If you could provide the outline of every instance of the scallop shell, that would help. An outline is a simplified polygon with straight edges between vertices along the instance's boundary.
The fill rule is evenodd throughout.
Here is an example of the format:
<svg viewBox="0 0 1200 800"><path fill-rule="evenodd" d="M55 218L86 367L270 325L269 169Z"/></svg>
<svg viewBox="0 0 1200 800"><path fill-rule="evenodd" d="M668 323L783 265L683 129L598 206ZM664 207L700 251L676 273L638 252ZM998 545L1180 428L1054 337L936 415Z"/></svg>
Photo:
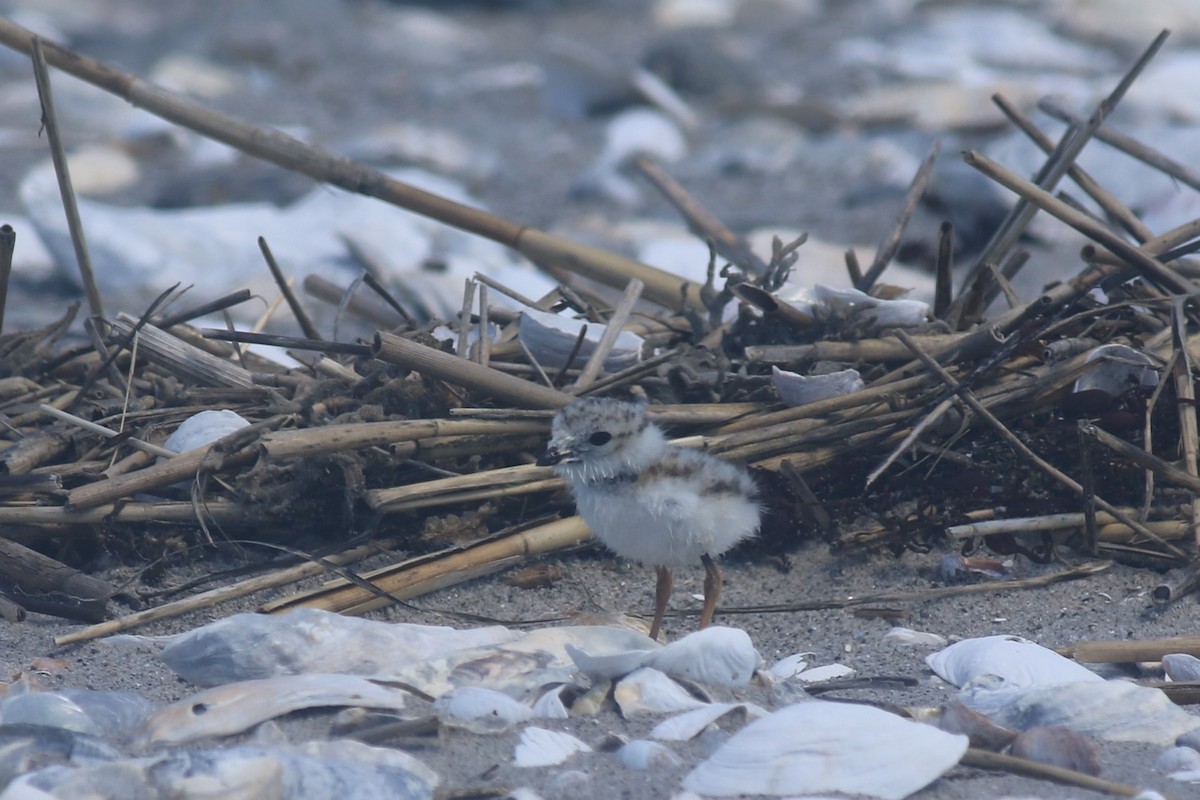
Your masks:
<svg viewBox="0 0 1200 800"><path fill-rule="evenodd" d="M644 667L633 672L618 683L614 690L613 695L623 716L627 718L638 714L653 713L670 713L698 708L707 704L697 699L664 673L649 667Z"/></svg>
<svg viewBox="0 0 1200 800"><path fill-rule="evenodd" d="M798 653L781 659L769 668L769 672L776 678L781 680L785 680L801 672L807 668L807 662L805 659L814 655L814 653L809 652L805 653Z"/></svg>
<svg viewBox="0 0 1200 800"><path fill-rule="evenodd" d="M560 764L577 752L591 752L592 748L578 738L566 733L531 726L524 729L514 752L514 765L520 767L550 766Z"/></svg>
<svg viewBox="0 0 1200 800"><path fill-rule="evenodd" d="M1173 681L1193 681L1200 680L1200 659L1189 654L1177 653L1164 655L1162 659L1163 668L1167 676Z"/></svg>
<svg viewBox="0 0 1200 800"><path fill-rule="evenodd" d="M946 733L930 726L912 722L876 708L815 700L794 704L748 724L683 779L683 788L709 797L763 794L775 796L838 792L899 800L927 785L956 764L968 748L968 737Z"/></svg>
<svg viewBox="0 0 1200 800"><path fill-rule="evenodd" d="M207 446L227 435L250 425L250 422L231 410L224 409L202 411L189 417L181 423L163 444L164 448L179 453L183 453L201 447Z"/></svg>

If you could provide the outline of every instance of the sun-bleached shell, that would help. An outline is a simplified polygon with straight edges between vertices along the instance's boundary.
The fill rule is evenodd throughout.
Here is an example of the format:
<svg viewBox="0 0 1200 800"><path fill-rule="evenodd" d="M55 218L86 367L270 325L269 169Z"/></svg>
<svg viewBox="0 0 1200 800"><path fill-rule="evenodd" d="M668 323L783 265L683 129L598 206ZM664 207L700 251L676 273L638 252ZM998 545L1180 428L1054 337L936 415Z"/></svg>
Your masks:
<svg viewBox="0 0 1200 800"><path fill-rule="evenodd" d="M865 385L859 372L853 369L808 376L772 366L772 383L785 405L792 408L832 397L838 397L862 390Z"/></svg>
<svg viewBox="0 0 1200 800"><path fill-rule="evenodd" d="M1169 745L1174 743L1177 737L1200 727L1200 717L1191 715L1175 704L1160 690L1119 680L1109 681L1098 680L1028 687L1002 687L992 690L973 684L959 693L960 700L999 724L1019 730L1040 726L1062 726L1083 735L1108 741Z"/></svg>
<svg viewBox="0 0 1200 800"><path fill-rule="evenodd" d="M949 734L927 725L912 722L876 708L815 700L794 704L751 723L730 738L712 756L692 770L683 780L683 788L708 796L766 795L779 796L838 792L899 800L926 786L956 764L968 748L968 737Z"/></svg>
<svg viewBox="0 0 1200 800"><path fill-rule="evenodd" d="M806 684L815 684L853 676L857 672L852 668L839 663L834 663L804 670L793 675L791 679Z"/></svg>
<svg viewBox="0 0 1200 800"><path fill-rule="evenodd" d="M926 323L930 314L930 306L923 301L903 299L887 300L873 297L857 289L840 289L818 284L810 287L799 287L781 294L782 299L791 303L809 316L838 323L845 322L865 323L876 330L891 327L910 327Z"/></svg>
<svg viewBox="0 0 1200 800"><path fill-rule="evenodd" d="M562 690L565 686L558 686L542 694L532 705L532 710L535 717L545 719L567 719L569 714L562 700Z"/></svg>
<svg viewBox="0 0 1200 800"><path fill-rule="evenodd" d="M393 748L374 747L347 739L272 746L249 745L217 750L173 750L148 757L89 762L73 768L53 766L21 776L4 790L5 798L90 798L94 800L115 800L134 797L168 797L195 800L231 800L235 798L272 798L276 800L303 800L320 797L336 797L340 800L373 800L384 797L399 800L431 800L439 779L434 772L413 756Z"/></svg>
<svg viewBox="0 0 1200 800"><path fill-rule="evenodd" d="M641 770L671 768L679 765L683 762L673 751L659 743L646 740L633 740L622 746L617 752L618 759L622 765L628 768Z"/></svg>
<svg viewBox="0 0 1200 800"><path fill-rule="evenodd" d="M374 621L313 609L298 609L282 615L237 614L193 630L172 639L159 657L186 681L205 687L238 681L309 672L323 672L383 676L403 665L461 650L514 641L522 634L497 626L461 630L448 627Z"/></svg>
<svg viewBox="0 0 1200 800"><path fill-rule="evenodd" d="M576 665L584 674L593 679L612 679L627 675L642 667L650 667L675 677L686 678L704 684L731 686L747 685L762 660L749 637L743 630L720 626L713 626L690 634L663 647L655 645L600 656L572 646L566 648Z"/></svg>
<svg viewBox="0 0 1200 800"><path fill-rule="evenodd" d="M623 716L627 718L638 714L655 713L670 713L698 708L707 704L691 695L681 686L661 671L646 666L629 674L616 685L613 695Z"/></svg>
<svg viewBox="0 0 1200 800"><path fill-rule="evenodd" d="M1174 681L1191 681L1200 680L1200 659L1187 653L1165 654L1162 659L1162 665L1167 677Z"/></svg>
<svg viewBox="0 0 1200 800"><path fill-rule="evenodd" d="M1035 643L1017 636L996 635L963 640L926 657L926 664L943 680L960 687L979 676L993 675L1007 687L1023 687L1082 681L1102 682L1102 678L1079 664Z"/></svg>
<svg viewBox="0 0 1200 800"><path fill-rule="evenodd" d="M594 351L607 328L605 324L573 319L559 315L530 309L522 310L518 337L544 368L562 369L574 350L583 327L587 329L573 363L574 367L581 367ZM629 331L623 331L617 335L616 342L604 362L605 372L615 372L633 365L640 360L644 339Z"/></svg>
<svg viewBox="0 0 1200 800"><path fill-rule="evenodd" d="M301 709L321 707L359 707L399 710L405 707L410 696L407 692L352 675L314 673L241 682L205 690L162 708L147 718L142 735L145 744L176 745L208 737L229 735L246 730L261 722Z"/></svg>
<svg viewBox="0 0 1200 800"><path fill-rule="evenodd" d="M1077 393L1090 390L1102 391L1114 397L1118 397L1133 389L1149 389L1158 384L1158 374L1153 360L1144 353L1122 344L1105 344L1093 349L1087 357L1087 363L1093 365L1074 382L1073 391Z"/></svg>
<svg viewBox="0 0 1200 800"><path fill-rule="evenodd" d="M768 671L776 678L781 680L785 680L802 671L807 668L807 658L816 654L809 652L804 652L791 655L781 659L771 666Z"/></svg>
<svg viewBox="0 0 1200 800"><path fill-rule="evenodd" d="M554 731L534 726L524 728L515 749L513 762L515 766L524 767L550 766L560 764L576 753L581 752L591 752L592 748L578 738L564 732Z"/></svg>
<svg viewBox="0 0 1200 800"><path fill-rule="evenodd" d="M439 697L433 704L433 710L443 724L477 733L498 733L509 729L515 725L533 718L535 714L530 707L500 692L483 687L467 686L453 689Z"/></svg>
<svg viewBox="0 0 1200 800"><path fill-rule="evenodd" d="M651 654L646 664L670 676L690 679L705 685L742 686L747 685L762 661L748 634L740 629L721 626L713 626L691 633Z"/></svg>
<svg viewBox="0 0 1200 800"><path fill-rule="evenodd" d="M768 711L752 703L710 703L666 719L655 726L650 733L651 738L667 741L685 741L694 738L711 725L728 716L744 716L750 719L756 719L767 715Z"/></svg>
<svg viewBox="0 0 1200 800"><path fill-rule="evenodd" d="M186 418L165 441L163 447L178 453L183 453L196 448L206 446L231 433L252 424L231 409L213 410L209 409Z"/></svg>

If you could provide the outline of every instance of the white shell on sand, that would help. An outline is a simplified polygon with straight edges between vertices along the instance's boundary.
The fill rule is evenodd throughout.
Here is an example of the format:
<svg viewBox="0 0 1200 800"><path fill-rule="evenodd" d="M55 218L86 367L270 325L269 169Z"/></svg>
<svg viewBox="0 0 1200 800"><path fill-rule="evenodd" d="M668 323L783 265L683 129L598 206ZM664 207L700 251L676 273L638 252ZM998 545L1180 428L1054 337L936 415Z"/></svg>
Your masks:
<svg viewBox="0 0 1200 800"><path fill-rule="evenodd" d="M792 676L793 680L807 684L819 683L853 676L857 672L852 668L838 663L834 663L801 671Z"/></svg>
<svg viewBox="0 0 1200 800"><path fill-rule="evenodd" d="M1200 727L1200 717L1188 713L1170 701L1163 691L1119 680L1109 681L1101 680L993 690L972 686L958 694L963 702L998 723L1019 730L1040 726L1061 726L1087 736L1108 741L1133 742L1162 745L1173 744L1178 736Z"/></svg>
<svg viewBox="0 0 1200 800"><path fill-rule="evenodd" d="M907 720L872 707L814 700L795 704L748 724L683 779L683 788L708 796L731 796L761 794L779 796L837 792L898 800L926 786L957 763L968 747L968 738Z"/></svg>
<svg viewBox="0 0 1200 800"><path fill-rule="evenodd" d="M569 715L561 697L563 686L559 686L543 693L532 705L532 710L535 717L543 719L566 719Z"/></svg>
<svg viewBox="0 0 1200 800"><path fill-rule="evenodd" d="M373 800L384 797L399 800L431 800L439 779L435 773L415 757L394 748L374 747L347 739L272 746L246 745L227 749L193 751L178 749L148 757L92 762L73 768L54 765L22 776L4 790L6 800L34 798L88 798L92 800L123 800L134 797L168 797L195 800L232 800L236 798L271 798L281 800L336 797L340 800Z"/></svg>
<svg viewBox="0 0 1200 800"><path fill-rule="evenodd" d="M622 746L617 752L617 756L622 765L630 769L636 769L640 770L670 768L680 765L682 761L673 751L659 743L646 740L633 740Z"/></svg>
<svg viewBox="0 0 1200 800"><path fill-rule="evenodd" d="M251 424L235 412L227 409L202 411L187 418L176 429L164 442L164 447L177 453L183 453L196 448L206 446L231 433Z"/></svg>
<svg viewBox="0 0 1200 800"><path fill-rule="evenodd" d="M936 633L917 631L903 627L893 627L884 636L882 641L896 646L909 647L944 647L948 641L944 637Z"/></svg>
<svg viewBox="0 0 1200 800"><path fill-rule="evenodd" d="M772 367L772 383L785 405L792 408L832 397L838 397L862 390L865 385L859 372L853 369L808 376L776 367Z"/></svg>
<svg viewBox="0 0 1200 800"><path fill-rule="evenodd" d="M1200 680L1200 659L1188 654L1179 653L1163 655L1162 666L1167 676L1173 681L1191 681Z"/></svg>
<svg viewBox="0 0 1200 800"><path fill-rule="evenodd" d="M454 689L444 694L433 703L433 710L443 724L468 730L474 733L499 733L534 717L534 712L530 707L500 692L482 687L466 686Z"/></svg>
<svg viewBox="0 0 1200 800"><path fill-rule="evenodd" d="M552 766L562 763L577 752L591 752L593 748L577 738L566 733L530 726L522 731L520 740L516 746L514 754L514 765L520 767Z"/></svg>
<svg viewBox="0 0 1200 800"><path fill-rule="evenodd" d="M181 744L207 737L228 735L244 731L264 721L301 709L324 707L357 707L399 710L405 707L410 696L407 692L352 675L314 673L242 682L205 690L163 708L147 718L142 736L145 743L155 745Z"/></svg>
<svg viewBox="0 0 1200 800"><path fill-rule="evenodd" d="M807 668L807 662L805 659L814 655L814 653L808 652L803 653L798 653L785 657L777 662L769 668L769 672L776 678L785 680L802 671Z"/></svg>
<svg viewBox="0 0 1200 800"><path fill-rule="evenodd" d="M669 713L693 709L706 705L704 701L698 700L664 673L648 667L644 667L635 671L620 681L615 688L613 694L623 716L627 718L638 714L653 713Z"/></svg>
<svg viewBox="0 0 1200 800"><path fill-rule="evenodd" d="M748 634L740 629L721 626L712 626L689 634L652 654L646 664L671 676L690 679L705 685L742 686L747 685L762 661Z"/></svg>
<svg viewBox="0 0 1200 800"><path fill-rule="evenodd" d="M753 719L765 716L769 713L759 706L751 703L712 703L679 714L661 722L652 729L650 736L655 739L670 741L684 741L692 739L716 722L728 716L743 716Z"/></svg>
<svg viewBox="0 0 1200 800"><path fill-rule="evenodd" d="M499 626L467 629L374 621L313 609L298 609L282 615L237 614L174 637L161 654L162 660L190 684L211 686L238 681L309 672L327 672L383 676L402 666L466 649L499 644L519 639L521 634ZM443 692L429 692L437 697Z"/></svg>
<svg viewBox="0 0 1200 800"><path fill-rule="evenodd" d="M939 677L956 686L961 686L978 677L985 675L996 676L1003 685L1009 687L1025 687L1082 681L1102 682L1102 678L1079 664L1035 643L1017 636L997 635L963 640L926 657L925 662Z"/></svg>
<svg viewBox="0 0 1200 800"><path fill-rule="evenodd" d="M818 319L869 324L878 329L893 327L910 327L922 324L928 320L931 310L928 304L920 300L898 299L885 300L873 297L856 289L836 289L819 284L811 287L802 287L789 292L781 292L780 297L794 305L802 311Z"/></svg>

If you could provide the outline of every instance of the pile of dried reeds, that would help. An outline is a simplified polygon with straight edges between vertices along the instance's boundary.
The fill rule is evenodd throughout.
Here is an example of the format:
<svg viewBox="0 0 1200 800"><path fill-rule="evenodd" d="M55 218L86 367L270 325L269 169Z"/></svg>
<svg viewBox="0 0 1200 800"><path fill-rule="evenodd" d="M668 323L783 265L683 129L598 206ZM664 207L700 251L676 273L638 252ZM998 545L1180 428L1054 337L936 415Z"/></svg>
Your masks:
<svg viewBox="0 0 1200 800"><path fill-rule="evenodd" d="M1071 539L1084 551L1186 565L1200 509L1192 347L1197 345L1193 250L1200 221L1157 235L1073 164L1084 144L1097 135L1198 189L1197 176L1102 126L1110 111L1165 38L1158 40L1090 119L1075 119L1057 144L998 97L996 102L1050 155L1033 183L972 152L967 161L1022 197L956 294L951 289L952 230L943 227L934 318L925 328L863 334L855 324L806 314L776 295L801 243L778 244L768 261L760 260L651 161L638 164L715 250L708 286L696 286L654 268L449 202L287 137L222 116L0 21L0 42L34 56L52 146L57 146L45 62L118 94L142 108L287 168L415 211L507 244L562 279L560 290L531 300L478 275L479 314L469 297L456 324L462 345L471 326L502 325L499 339L449 353L370 279L371 296L309 280L307 292L381 328L370 343L322 341L261 243L304 338L192 328L187 321L245 300L245 292L181 313L106 316L86 265L84 238L73 214L90 307L87 346L59 346L73 313L42 330L0 335L0 409L5 426L0 580L7 596L26 607L93 621L104 618L112 588L63 564L97 548L150 556L238 536L293 541L297 532L324 534L334 553L86 629L61 641L84 639L333 569L344 576L319 590L270 605L270 611L302 604L355 613L511 566L530 556L587 540L552 471L533 465L554 410L583 394L636 392L651 398L653 416L682 440L754 467L771 505L764 542L790 544L799 531L820 529L834 543L922 547L947 533L1046 557L1049 545ZM487 305L489 288L540 310L567 311L608 326L609 333L586 361L550 374L515 336L517 319ZM1015 245L1035 212L1048 213L1091 237L1078 275L1023 304L1007 282L1028 256ZM1165 378L1152 393L1127 393L1084 406L1071 390L1096 342L1125 344L1148 357ZM819 361L855 366L867 384L864 389L791 408L780 405L768 378L773 364L807 370ZM204 448L177 455L155 445L190 414L214 408L234 410L254 423ZM343 567L392 547L413 550L422 521L426 528L461 528L472 541L359 576ZM878 285L925 184L936 150L917 175L895 229L864 271L850 252L846 263L857 288L886 298L889 288ZM654 352L623 372L603 375L604 358L621 329L640 332ZM307 365L288 369L240 350L245 341L279 345ZM1089 215L1068 195L1051 194L1066 174L1104 209L1106 220ZM580 276L625 292L615 305L575 281ZM1009 309L985 321L984 310L1003 292ZM55 149L66 202L72 201L61 151ZM13 252L10 230L0 236L0 263ZM1169 596L1190 587L1186 572ZM717 280L716 256L730 263Z"/></svg>

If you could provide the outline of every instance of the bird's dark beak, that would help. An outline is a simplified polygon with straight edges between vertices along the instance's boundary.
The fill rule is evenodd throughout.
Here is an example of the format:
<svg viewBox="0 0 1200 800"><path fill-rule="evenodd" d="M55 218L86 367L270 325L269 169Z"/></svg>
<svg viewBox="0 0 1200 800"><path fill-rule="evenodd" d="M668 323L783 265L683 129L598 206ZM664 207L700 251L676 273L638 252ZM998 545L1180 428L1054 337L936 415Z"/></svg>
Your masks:
<svg viewBox="0 0 1200 800"><path fill-rule="evenodd" d="M536 462L538 466L551 466L562 462L570 453L561 451L554 447L548 447L544 453L538 458Z"/></svg>

